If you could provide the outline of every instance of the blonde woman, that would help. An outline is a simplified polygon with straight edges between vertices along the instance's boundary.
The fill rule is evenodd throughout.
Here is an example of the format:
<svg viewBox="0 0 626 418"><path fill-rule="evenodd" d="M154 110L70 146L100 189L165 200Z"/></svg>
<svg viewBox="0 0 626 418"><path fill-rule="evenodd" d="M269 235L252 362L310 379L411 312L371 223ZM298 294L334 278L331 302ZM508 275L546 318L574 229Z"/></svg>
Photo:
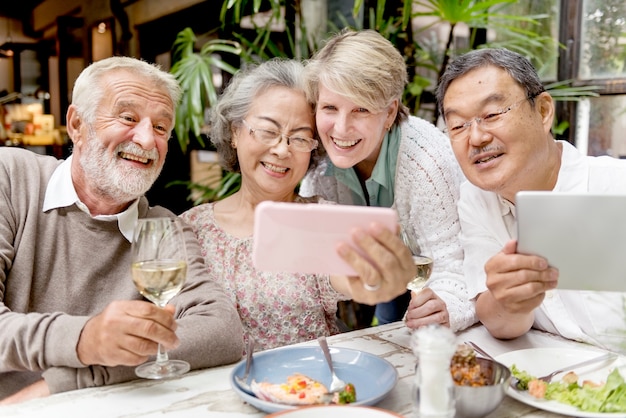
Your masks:
<svg viewBox="0 0 626 418"><path fill-rule="evenodd" d="M375 313L380 324L402 319L406 311L406 322L410 329L437 322L457 331L476 323L474 305L469 301L462 273L463 253L458 237L460 226L456 208L462 175L451 149L448 138L433 125L409 114L401 99L407 80L407 72L403 57L389 41L373 30L354 31L344 30L333 37L307 63L307 93L316 106L316 126L327 156L304 180L300 190L304 196L317 195L342 204L393 207L397 209L403 228L415 229L417 224L427 237L434 257L434 269L427 287L419 293L405 294L387 304L378 304Z"/></svg>

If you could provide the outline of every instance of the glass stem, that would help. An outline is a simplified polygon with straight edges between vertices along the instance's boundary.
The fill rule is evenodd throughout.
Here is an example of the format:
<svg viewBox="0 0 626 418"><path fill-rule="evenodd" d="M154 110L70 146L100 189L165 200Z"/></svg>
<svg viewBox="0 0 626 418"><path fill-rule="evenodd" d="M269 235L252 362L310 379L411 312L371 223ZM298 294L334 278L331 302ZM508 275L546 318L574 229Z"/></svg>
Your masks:
<svg viewBox="0 0 626 418"><path fill-rule="evenodd" d="M162 348L161 344L158 344L158 348L156 360L156 364L161 365L165 365L168 361L168 355L166 351L162 349Z"/></svg>
<svg viewBox="0 0 626 418"><path fill-rule="evenodd" d="M169 360L168 356L167 351L163 350L161 345L159 342L158 346L157 355L155 362L157 365L161 366L165 366ZM156 304L159 308L164 309L167 304L167 300L166 302L156 303Z"/></svg>

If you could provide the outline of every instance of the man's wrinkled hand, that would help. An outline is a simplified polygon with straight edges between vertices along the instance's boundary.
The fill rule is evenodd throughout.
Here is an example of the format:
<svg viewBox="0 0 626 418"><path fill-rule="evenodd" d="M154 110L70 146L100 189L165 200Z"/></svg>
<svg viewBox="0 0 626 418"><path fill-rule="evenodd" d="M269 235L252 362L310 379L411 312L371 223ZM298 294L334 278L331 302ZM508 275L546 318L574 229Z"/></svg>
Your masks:
<svg viewBox="0 0 626 418"><path fill-rule="evenodd" d="M519 254L516 253L516 241L510 241L505 246L503 250L491 258L485 265L487 279L486 284L493 297L502 307L506 312L515 314L531 312L541 304L545 296L546 291L556 288L558 281L558 271L548 265L547 260L539 256Z"/></svg>
<svg viewBox="0 0 626 418"><path fill-rule="evenodd" d="M164 310L149 302L141 301L115 301L110 304L99 314L88 320L81 333L77 348L79 360L86 365L118 366L119 365L134 366L145 362L149 356L156 354L159 342L167 351L176 348L180 343L175 333L177 325L174 318L174 306L168 305Z"/></svg>

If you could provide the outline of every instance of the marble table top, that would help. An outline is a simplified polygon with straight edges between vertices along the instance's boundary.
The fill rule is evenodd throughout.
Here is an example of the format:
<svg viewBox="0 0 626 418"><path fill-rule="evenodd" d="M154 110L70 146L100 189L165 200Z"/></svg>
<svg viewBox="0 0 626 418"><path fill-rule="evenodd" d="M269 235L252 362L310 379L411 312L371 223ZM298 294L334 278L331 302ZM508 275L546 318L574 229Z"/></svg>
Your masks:
<svg viewBox="0 0 626 418"><path fill-rule="evenodd" d="M0 406L0 417L6 418L19 417L83 417L93 418L200 417L247 418L264 417L265 413L242 401L230 387L229 376L234 364L221 367L194 371L178 379L162 381L139 380L121 384L73 391L53 395L49 397L9 406ZM396 367L399 375L398 383L388 396L375 406L393 411L407 417L413 416L410 393L414 374L415 357L409 347L410 333L401 321L391 324L344 333L328 338L329 345L366 351L386 359ZM513 340L503 341L492 338L484 327L477 325L457 335L459 343L470 339L495 356L513 350L540 347L588 347L583 345L535 330L522 337ZM561 415L540 410L517 401L507 396L501 405L487 418L544 417L557 417ZM314 341L302 345L318 344Z"/></svg>

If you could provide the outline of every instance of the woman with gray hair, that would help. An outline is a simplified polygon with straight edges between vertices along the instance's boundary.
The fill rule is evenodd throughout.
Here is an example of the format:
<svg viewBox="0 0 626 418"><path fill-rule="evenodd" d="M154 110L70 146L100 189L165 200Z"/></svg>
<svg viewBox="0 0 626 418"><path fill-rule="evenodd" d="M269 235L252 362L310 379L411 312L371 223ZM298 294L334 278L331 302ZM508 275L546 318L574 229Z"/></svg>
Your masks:
<svg viewBox="0 0 626 418"><path fill-rule="evenodd" d="M302 198L296 191L298 184L313 164L319 151L312 104L306 99L302 63L292 60L274 59L238 72L226 89L212 112L211 138L227 170L241 173L241 188L234 194L217 202L200 205L182 214L182 218L193 227L201 243L205 259L216 279L222 282L238 309L246 335L256 339L258 350L310 340L340 332L336 321L337 301L351 298L370 304L389 299L402 292L412 275L408 250L404 260L399 260L390 248L403 246L393 231L385 230L372 236L362 247L369 255L374 245L379 255L371 262L385 267L385 277L380 277L372 265L359 256L360 262L356 264L343 257L361 275L357 277L261 272L254 267L251 256L252 250L255 208L262 201L299 202L319 202L318 197ZM366 290L367 284L385 283L376 291ZM348 249L352 258L357 257L356 251Z"/></svg>
<svg viewBox="0 0 626 418"><path fill-rule="evenodd" d="M327 156L302 182L301 193L306 196L315 195L343 204L392 207L397 210L402 227L415 236L421 230L429 242L434 260L433 272L426 288L419 292L407 293L389 303L377 305L376 314L379 323L394 322L405 317L408 327L414 328L433 323L449 326L456 331L472 325L476 320L473 304L468 300L463 275L463 252L459 239L460 226L456 208L462 176L447 137L433 125L410 114L401 101L407 79L406 65L402 56L392 43L373 30L354 31L344 30L333 37L312 58L306 65L308 96L316 105L316 125Z"/></svg>

